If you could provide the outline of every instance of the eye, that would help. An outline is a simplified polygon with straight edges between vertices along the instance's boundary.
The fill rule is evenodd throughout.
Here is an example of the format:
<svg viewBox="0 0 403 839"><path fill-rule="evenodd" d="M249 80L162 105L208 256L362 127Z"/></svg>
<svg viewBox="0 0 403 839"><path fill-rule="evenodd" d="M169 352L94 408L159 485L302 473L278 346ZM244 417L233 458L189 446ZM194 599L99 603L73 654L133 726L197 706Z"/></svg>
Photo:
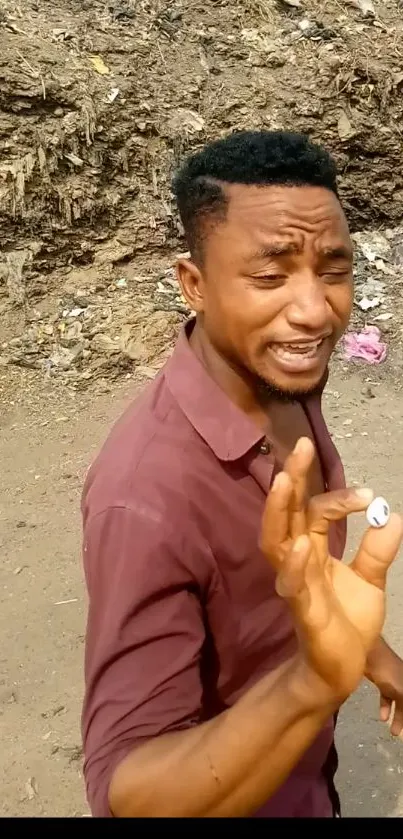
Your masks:
<svg viewBox="0 0 403 839"><path fill-rule="evenodd" d="M282 285L286 279L286 276L283 274L267 274L263 275L254 276L253 280L259 284L265 287L276 287Z"/></svg>
<svg viewBox="0 0 403 839"><path fill-rule="evenodd" d="M348 270L343 270L341 271L332 271L324 272L319 275L321 279L328 284L334 284L343 282L347 280L350 276Z"/></svg>

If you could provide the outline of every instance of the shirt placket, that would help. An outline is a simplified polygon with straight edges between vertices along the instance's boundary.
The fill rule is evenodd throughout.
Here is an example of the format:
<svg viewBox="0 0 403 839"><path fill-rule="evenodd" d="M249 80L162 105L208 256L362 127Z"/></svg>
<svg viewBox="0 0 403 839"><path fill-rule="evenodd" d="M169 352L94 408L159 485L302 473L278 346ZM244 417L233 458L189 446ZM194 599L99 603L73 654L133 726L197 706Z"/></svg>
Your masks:
<svg viewBox="0 0 403 839"><path fill-rule="evenodd" d="M268 438L264 438L259 445L255 456L249 464L249 472L261 489L266 496L272 484L276 471L276 460L273 451L272 444Z"/></svg>

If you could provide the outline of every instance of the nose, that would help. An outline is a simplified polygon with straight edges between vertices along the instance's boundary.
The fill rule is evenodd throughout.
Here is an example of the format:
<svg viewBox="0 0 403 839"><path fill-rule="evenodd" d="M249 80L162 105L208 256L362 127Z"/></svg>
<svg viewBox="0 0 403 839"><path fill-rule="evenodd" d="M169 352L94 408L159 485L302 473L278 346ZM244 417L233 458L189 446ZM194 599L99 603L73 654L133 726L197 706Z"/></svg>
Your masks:
<svg viewBox="0 0 403 839"><path fill-rule="evenodd" d="M306 277L296 280L293 292L293 296L287 311L287 318L290 324L298 328L313 332L325 329L329 323L329 307L323 283L315 276Z"/></svg>

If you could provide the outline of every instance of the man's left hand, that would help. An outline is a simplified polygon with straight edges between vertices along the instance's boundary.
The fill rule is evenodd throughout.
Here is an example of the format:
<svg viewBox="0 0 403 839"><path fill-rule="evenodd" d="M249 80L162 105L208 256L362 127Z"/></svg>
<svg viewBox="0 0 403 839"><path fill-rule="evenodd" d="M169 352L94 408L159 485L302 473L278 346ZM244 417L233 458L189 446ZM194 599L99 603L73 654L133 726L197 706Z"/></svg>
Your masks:
<svg viewBox="0 0 403 839"><path fill-rule="evenodd" d="M391 735L398 736L403 734L403 661L387 644L381 636L367 659L366 677L376 685L380 692L380 717L381 721L390 723Z"/></svg>

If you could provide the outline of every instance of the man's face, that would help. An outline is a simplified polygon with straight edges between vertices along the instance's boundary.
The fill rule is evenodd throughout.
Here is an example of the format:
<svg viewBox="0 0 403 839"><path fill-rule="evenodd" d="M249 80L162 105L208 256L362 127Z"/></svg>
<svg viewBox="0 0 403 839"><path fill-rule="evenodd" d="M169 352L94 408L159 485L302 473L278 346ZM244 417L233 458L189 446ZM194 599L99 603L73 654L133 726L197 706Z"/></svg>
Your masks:
<svg viewBox="0 0 403 839"><path fill-rule="evenodd" d="M226 189L229 201L226 219L205 230L203 266L186 279L186 268L179 270L190 305L202 315L203 327L212 345L227 362L239 369L247 370L279 392L297 396L314 390L324 376L332 351L348 324L352 303L352 247L346 220L337 198L325 188L304 186L291 187L275 186L263 187L228 185Z"/></svg>

